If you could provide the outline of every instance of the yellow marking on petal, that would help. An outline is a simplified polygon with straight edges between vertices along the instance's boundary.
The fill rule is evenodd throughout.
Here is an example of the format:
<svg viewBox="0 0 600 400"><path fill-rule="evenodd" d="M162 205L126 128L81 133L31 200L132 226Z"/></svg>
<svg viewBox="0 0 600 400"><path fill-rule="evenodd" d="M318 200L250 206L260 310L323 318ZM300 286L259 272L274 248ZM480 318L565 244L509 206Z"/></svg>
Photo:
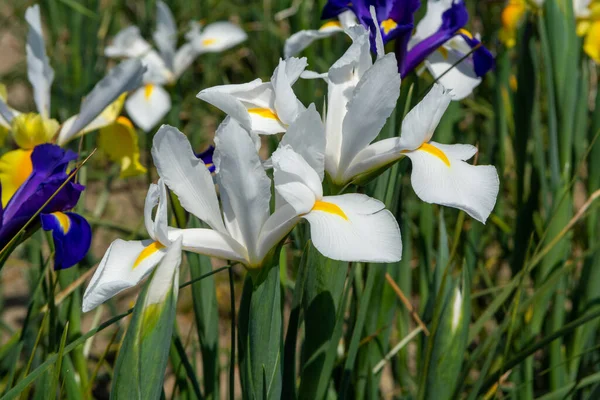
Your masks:
<svg viewBox="0 0 600 400"><path fill-rule="evenodd" d="M444 47L440 47L436 50L439 52L440 52L444 59L447 60L448 58L448 50Z"/></svg>
<svg viewBox="0 0 600 400"><path fill-rule="evenodd" d="M585 38L583 47L586 54L591 58L598 64L600 64L600 21L596 21L590 27Z"/></svg>
<svg viewBox="0 0 600 400"><path fill-rule="evenodd" d="M51 214L57 219L63 233L66 234L70 229L71 222L68 216L65 214L61 212L55 212Z"/></svg>
<svg viewBox="0 0 600 400"><path fill-rule="evenodd" d="M398 25L397 24L393 19L386 19L380 23L381 29L383 29L385 35L386 33L386 36L389 32L397 28Z"/></svg>
<svg viewBox="0 0 600 400"><path fill-rule="evenodd" d="M445 164L449 167L450 167L450 162L449 160L443 151L433 145L432 145L428 143L424 143L416 150L421 150L426 152L438 158Z"/></svg>
<svg viewBox="0 0 600 400"><path fill-rule="evenodd" d="M144 90L144 96L146 100L149 100L154 90L154 85L152 84L146 84Z"/></svg>
<svg viewBox="0 0 600 400"><path fill-rule="evenodd" d="M98 140L98 146L107 156L111 161L121 163L121 168L120 177L125 178L146 173L146 169L140 162L140 152L138 144L138 136L131 121L125 117L119 116L114 123L100 129Z"/></svg>
<svg viewBox="0 0 600 400"><path fill-rule="evenodd" d="M35 146L49 142L57 132L59 128L59 123L53 119L44 119L41 115L34 113L26 113L15 116L11 122L11 131L13 135L13 138L19 147L25 149L33 149Z"/></svg>
<svg viewBox="0 0 600 400"><path fill-rule="evenodd" d="M5 207L10 199L21 185L25 182L33 170L32 166L31 157L32 150L19 150L9 151L0 157L0 180L2 191L2 206Z"/></svg>
<svg viewBox="0 0 600 400"><path fill-rule="evenodd" d="M470 39L473 39L473 35L467 30L462 28L458 30L458 33L466 36Z"/></svg>
<svg viewBox="0 0 600 400"><path fill-rule="evenodd" d="M259 116L263 118L271 119L275 120L279 120L278 116L272 111L270 109L264 108L252 108L247 110L250 114L254 114Z"/></svg>
<svg viewBox="0 0 600 400"><path fill-rule="evenodd" d="M311 211L322 211L331 214L339 216L345 220L348 220L348 217L338 205L328 202L320 201L316 201Z"/></svg>
<svg viewBox="0 0 600 400"><path fill-rule="evenodd" d="M138 266L146 259L156 252L165 247L165 246L160 243L161 242L154 241L143 249L135 261L132 269L134 269Z"/></svg>
<svg viewBox="0 0 600 400"><path fill-rule="evenodd" d="M127 93L122 93L117 99L103 110L101 114L107 121L111 122L115 121L121 112L127 95Z"/></svg>
<svg viewBox="0 0 600 400"><path fill-rule="evenodd" d="M205 46L209 46L216 43L217 41L218 40L213 38L210 38L202 40L202 45Z"/></svg>
<svg viewBox="0 0 600 400"><path fill-rule="evenodd" d="M331 28L341 28L342 26L340 21L332 20L334 21L329 21L322 25L319 29L320 31L325 30Z"/></svg>
<svg viewBox="0 0 600 400"><path fill-rule="evenodd" d="M215 165L212 163L207 163L204 165L208 168L206 169L209 169Z"/></svg>

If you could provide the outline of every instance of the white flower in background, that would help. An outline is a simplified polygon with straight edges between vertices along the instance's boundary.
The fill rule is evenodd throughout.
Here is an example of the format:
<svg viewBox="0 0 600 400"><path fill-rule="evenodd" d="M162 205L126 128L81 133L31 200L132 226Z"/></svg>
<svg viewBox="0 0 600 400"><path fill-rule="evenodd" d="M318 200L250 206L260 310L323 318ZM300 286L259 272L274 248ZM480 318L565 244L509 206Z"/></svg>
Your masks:
<svg viewBox="0 0 600 400"><path fill-rule="evenodd" d="M224 51L246 40L247 36L243 30L237 26L228 22L220 22L208 25L201 33L199 24L192 24L192 28L186 36L187 42L177 49L177 28L172 14L165 2L157 1L157 25L153 35L158 51L154 49L140 34L139 28L132 26L121 30L114 38L112 44L105 49L105 56L116 58L140 58L148 70L144 76L144 85L127 98L125 107L135 124L146 132L155 127L171 108L171 98L163 86L173 84L178 80L181 75L193 62L198 55L207 52Z"/></svg>
<svg viewBox="0 0 600 400"><path fill-rule="evenodd" d="M316 40L326 38L338 33L342 32L346 29L357 24L356 18L353 12L348 10L339 14L338 19L326 22L317 30L301 30L291 35L286 41L284 47L284 56L286 59L296 55L309 46Z"/></svg>
<svg viewBox="0 0 600 400"><path fill-rule="evenodd" d="M298 79L307 66L306 58L291 58L287 60L280 60L278 66L273 73L270 82L263 82L259 79L243 84L220 85L203 90L196 96L220 109L237 121L247 130L253 133L269 135L284 132L293 121L305 108L296 97L293 91L292 86Z"/></svg>

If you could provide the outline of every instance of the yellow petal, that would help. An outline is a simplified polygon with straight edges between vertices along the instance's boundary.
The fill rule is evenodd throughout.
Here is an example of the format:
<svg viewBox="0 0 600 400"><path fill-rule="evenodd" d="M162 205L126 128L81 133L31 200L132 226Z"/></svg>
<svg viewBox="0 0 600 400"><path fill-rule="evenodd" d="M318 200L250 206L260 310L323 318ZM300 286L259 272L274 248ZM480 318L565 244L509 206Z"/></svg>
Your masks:
<svg viewBox="0 0 600 400"><path fill-rule="evenodd" d="M122 116L117 118L114 123L100 129L98 146L103 150L110 160L121 164L121 170L120 177L123 178L134 176L146 173L146 168L140 162L140 154L138 144L138 137L132 123L125 117Z"/></svg>
<svg viewBox="0 0 600 400"><path fill-rule="evenodd" d="M0 180L2 195L2 205L4 208L10 199L21 185L22 185L32 172L32 167L31 156L32 150L25 150L17 149L17 150L6 152L0 159Z"/></svg>
<svg viewBox="0 0 600 400"><path fill-rule="evenodd" d="M107 121L113 122L117 119L121 112L127 95L127 93L122 93L117 99L103 110L101 114L103 118Z"/></svg>
<svg viewBox="0 0 600 400"><path fill-rule="evenodd" d="M26 114L21 114L14 117L11 123L11 129L13 136L13 138L18 146L24 149L32 149L37 145L49 142L58 131L59 125L57 121L53 119L44 119L41 115L34 113L28 113Z"/></svg>
<svg viewBox="0 0 600 400"><path fill-rule="evenodd" d="M0 98L6 102L7 100L7 89L5 84L0 84Z"/></svg>
<svg viewBox="0 0 600 400"><path fill-rule="evenodd" d="M595 21L590 27L585 38L584 43L584 50L588 56L594 60L598 64L600 64L600 21Z"/></svg>

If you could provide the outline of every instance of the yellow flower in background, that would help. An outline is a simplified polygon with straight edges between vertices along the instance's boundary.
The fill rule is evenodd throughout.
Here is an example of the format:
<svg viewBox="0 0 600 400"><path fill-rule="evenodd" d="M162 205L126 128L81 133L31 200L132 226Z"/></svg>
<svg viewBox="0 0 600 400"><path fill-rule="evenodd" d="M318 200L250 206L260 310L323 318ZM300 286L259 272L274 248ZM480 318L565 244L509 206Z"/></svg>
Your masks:
<svg viewBox="0 0 600 400"><path fill-rule="evenodd" d="M121 167L120 177L125 178L146 173L146 169L140 162L140 156L137 133L131 121L127 117L120 116L111 124L100 129L98 140L98 145L105 153L111 161L120 163Z"/></svg>
<svg viewBox="0 0 600 400"><path fill-rule="evenodd" d="M502 10L501 19L503 28L500 32L500 39L506 47L511 48L516 45L516 30L527 10L528 6L525 0L511 0L507 6Z"/></svg>
<svg viewBox="0 0 600 400"><path fill-rule="evenodd" d="M15 142L21 149L32 149L37 145L50 142L59 129L59 124L56 120L43 118L40 114L34 113L26 113L15 116L11 122L11 131Z"/></svg>
<svg viewBox="0 0 600 400"><path fill-rule="evenodd" d="M21 185L22 185L31 173L33 168L30 157L33 150L26 150L18 149L5 153L0 159L0 182L2 190L1 196L2 206L4 208L10 199Z"/></svg>
<svg viewBox="0 0 600 400"><path fill-rule="evenodd" d="M597 63L600 64L600 20L590 25L590 27L587 32L584 42L584 49L585 53Z"/></svg>
<svg viewBox="0 0 600 400"><path fill-rule="evenodd" d="M593 59L596 63L600 64L600 0L580 0L578 1L574 1L575 13L577 17L577 34L582 37L585 37L583 49L588 56Z"/></svg>

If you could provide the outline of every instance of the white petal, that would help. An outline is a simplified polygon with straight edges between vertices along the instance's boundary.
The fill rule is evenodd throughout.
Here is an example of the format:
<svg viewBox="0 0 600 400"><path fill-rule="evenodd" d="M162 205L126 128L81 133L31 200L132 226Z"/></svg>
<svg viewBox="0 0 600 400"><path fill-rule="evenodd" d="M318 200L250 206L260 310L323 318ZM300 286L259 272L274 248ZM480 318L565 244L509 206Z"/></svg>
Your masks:
<svg viewBox="0 0 600 400"><path fill-rule="evenodd" d="M370 143L379 133L394 109L400 92L400 76L397 69L397 63L394 54L388 54L376 62L363 76L354 91L354 95L348 104L348 111L343 122L341 155L338 174L347 168L354 157Z"/></svg>
<svg viewBox="0 0 600 400"><path fill-rule="evenodd" d="M399 138L395 137L376 142L370 145L358 153L344 173L341 180L344 184L351 181L359 175L374 171L404 156L401 152L402 148L399 144Z"/></svg>
<svg viewBox="0 0 600 400"><path fill-rule="evenodd" d="M318 174L304 159L301 155L296 152L288 145L281 146L273 153L272 158L274 173L275 188L278 194L282 196L299 214L306 213L311 210L315 202L323 196L321 180Z"/></svg>
<svg viewBox="0 0 600 400"><path fill-rule="evenodd" d="M395 262L400 260L402 255L402 245L399 227L392 213L385 209L384 204L379 201L362 194L346 194L339 196L325 196L322 201L329 205L320 209L315 209L303 217L309 221L311 230L311 238L315 247L325 256L332 259L344 261L379 262ZM341 215L337 214L341 211Z"/></svg>
<svg viewBox="0 0 600 400"><path fill-rule="evenodd" d="M158 201L158 206L155 217L153 226L153 230L156 236L155 240L160 242L166 246L172 243L171 242L168 237L168 207L166 187L163 179L159 179L157 187Z"/></svg>
<svg viewBox="0 0 600 400"><path fill-rule="evenodd" d="M286 132L287 126L282 121L277 118L277 114L267 109L254 110L250 109L247 113L250 117L251 125L251 131L257 134L270 135Z"/></svg>
<svg viewBox="0 0 600 400"><path fill-rule="evenodd" d="M126 99L125 107L127 112L135 124L147 133L153 128L164 118L171 108L171 100L169 94L162 86L147 84L137 90Z"/></svg>
<svg viewBox="0 0 600 400"><path fill-rule="evenodd" d="M151 252L147 250L146 257L140 257L142 252L154 242L152 240L138 241L125 241L118 239L111 244L100 263L91 280L84 294L83 301L83 311L86 312L91 310L122 291L136 285L151 272L154 267L165 255L165 249L157 249Z"/></svg>
<svg viewBox="0 0 600 400"><path fill-rule="evenodd" d="M143 77L143 82L158 85L164 85L175 81L175 76L163 58L155 50L151 50L144 55L141 59L142 64L147 68L147 70Z"/></svg>
<svg viewBox="0 0 600 400"><path fill-rule="evenodd" d="M440 153L436 152L437 156L430 151L426 151L422 149L406 153L412 162L411 182L417 196L423 201L461 209L478 221L485 223L495 204L499 189L499 178L494 166L474 166L454 157L458 155L463 158L470 154L470 150L463 146L453 149L451 145L441 146L433 141L429 145L440 151L447 159L449 165L440 157Z"/></svg>
<svg viewBox="0 0 600 400"><path fill-rule="evenodd" d="M41 21L39 4L30 7L26 10L25 17L29 29L26 48L27 60L28 78L33 88L33 93L38 112L45 118L49 118L50 112L50 90L54 77L54 71L51 67L46 53Z"/></svg>
<svg viewBox="0 0 600 400"><path fill-rule="evenodd" d="M0 125L10 129L10 124L12 120L16 115L2 98L0 98Z"/></svg>
<svg viewBox="0 0 600 400"><path fill-rule="evenodd" d="M336 61L331 67L329 71L329 79L335 83L339 83L354 79L358 80L372 65L372 60L370 50L369 32L359 24L350 28L346 31L352 39L353 43L344 54L341 58Z"/></svg>
<svg viewBox="0 0 600 400"><path fill-rule="evenodd" d="M426 95L405 117L402 123L400 142L400 146L409 150L413 150L430 140L439 122L451 101L451 97L442 85L434 84L433 88Z"/></svg>
<svg viewBox="0 0 600 400"><path fill-rule="evenodd" d="M202 32L194 37L192 42L196 51L200 53L213 52L219 52L224 51L241 43L247 39L247 34L238 26L229 22L222 21L208 24Z"/></svg>
<svg viewBox="0 0 600 400"><path fill-rule="evenodd" d="M194 61L198 54L194 49L191 43L186 43L180 47L175 54L173 64L173 70L174 78L178 79L181 75Z"/></svg>
<svg viewBox="0 0 600 400"><path fill-rule="evenodd" d="M306 48L316 40L329 37L339 32L343 32L343 29L340 24L327 24L327 23L318 30L305 30L297 32L292 35L286 40L284 48L284 56L286 59L296 55Z"/></svg>
<svg viewBox="0 0 600 400"><path fill-rule="evenodd" d="M299 101L293 91L291 86L295 80L297 80L301 73L306 67L306 58L299 59L295 58L287 60L280 60L278 67L274 71L271 81L275 94L275 108L279 119L285 124L291 124L300 112L304 110L304 106ZM288 76L288 69L291 76Z"/></svg>
<svg viewBox="0 0 600 400"><path fill-rule="evenodd" d="M98 129L103 126L97 118L101 118L101 113L117 99L122 93L130 91L138 87L141 83L145 69L139 60L127 60L119 64L110 70L104 78L96 84L92 90L86 97L81 106L80 112L74 120L65 122L58 136L57 143L60 145L66 143L80 132L87 129L88 130ZM107 125L115 121L105 121Z"/></svg>
<svg viewBox="0 0 600 400"><path fill-rule="evenodd" d="M260 234L258 254L257 260L262 261L267 254L288 234L299 221L301 217L291 205L285 204L274 212L267 220L263 226Z"/></svg>
<svg viewBox="0 0 600 400"><path fill-rule="evenodd" d="M215 150L213 158L216 169L216 177L220 190L222 205L227 229L233 238L246 247L250 258L256 254L258 237L262 226L270 214L271 182L264 170L253 141L247 131L242 128L235 120L227 118L217 130L215 138Z"/></svg>
<svg viewBox="0 0 600 400"><path fill-rule="evenodd" d="M248 130L252 130L253 128L251 117L247 110L250 108L267 108L272 109L274 106L274 94L270 83L263 83L259 78L249 83L236 85L225 85L217 86L202 90L197 96L200 99L207 102L220 109L239 123Z"/></svg>
<svg viewBox="0 0 600 400"><path fill-rule="evenodd" d="M165 255L156 269L152 277L148 287L146 298L143 307L147 307L153 304L157 304L162 303L170 291L172 290L176 300L178 294L179 282L179 267L181 263L182 255L182 242L181 238L177 238L172 245L168 247Z"/></svg>
<svg viewBox="0 0 600 400"><path fill-rule="evenodd" d="M426 12L417 25L415 33L413 34L409 43L409 49L415 45L436 32L442 24L442 14L452 7L454 0L428 0Z"/></svg>
<svg viewBox="0 0 600 400"><path fill-rule="evenodd" d="M198 228L184 229L176 229L170 228L169 235L170 241L180 237L183 239L182 245L184 250L196 253L227 260L240 262L246 264L248 255L245 248L231 237L227 234L224 234L211 229Z"/></svg>
<svg viewBox="0 0 600 400"><path fill-rule="evenodd" d="M384 50L384 46L381 31L380 29L375 29L376 38L375 43L376 41L376 45L377 57L378 59L383 57L385 53ZM372 4L369 8L370 14L375 27L380 27L379 22L380 23L377 18L375 7Z"/></svg>
<svg viewBox="0 0 600 400"><path fill-rule="evenodd" d="M322 181L324 177L324 165L325 139L325 129L320 116L316 110L314 104L311 104L307 110L301 113L293 123L288 128L280 143L280 147L288 145L297 153L302 156L307 163L315 170Z"/></svg>
<svg viewBox="0 0 600 400"><path fill-rule="evenodd" d="M225 228L220 214L220 210L212 177L204 163L196 157L186 136L175 128L164 124L155 135L153 140L152 155L159 175L165 183L178 197L181 204L186 210L205 222L212 228L220 232L225 232Z"/></svg>
<svg viewBox="0 0 600 400"><path fill-rule="evenodd" d="M457 65L454 65L464 57L465 53L458 52L448 48L443 54L439 51L435 51L426 59L425 64L432 75L443 86L450 90L450 95L453 100L460 100L472 93L473 89L481 83L482 79L475 74L474 67L470 58L465 59Z"/></svg>
<svg viewBox="0 0 600 400"><path fill-rule="evenodd" d="M156 16L157 22L156 30L153 34L154 41L159 49L163 58L170 69L173 69L173 64L177 39L177 28L172 13L166 4L162 1L157 1L156 5L157 7L157 12Z"/></svg>
<svg viewBox="0 0 600 400"><path fill-rule="evenodd" d="M113 38L112 45L106 47L104 52L105 56L113 58L135 58L143 56L146 53L151 50L151 46L142 37L138 27L134 26L130 26L119 31L115 37Z"/></svg>

